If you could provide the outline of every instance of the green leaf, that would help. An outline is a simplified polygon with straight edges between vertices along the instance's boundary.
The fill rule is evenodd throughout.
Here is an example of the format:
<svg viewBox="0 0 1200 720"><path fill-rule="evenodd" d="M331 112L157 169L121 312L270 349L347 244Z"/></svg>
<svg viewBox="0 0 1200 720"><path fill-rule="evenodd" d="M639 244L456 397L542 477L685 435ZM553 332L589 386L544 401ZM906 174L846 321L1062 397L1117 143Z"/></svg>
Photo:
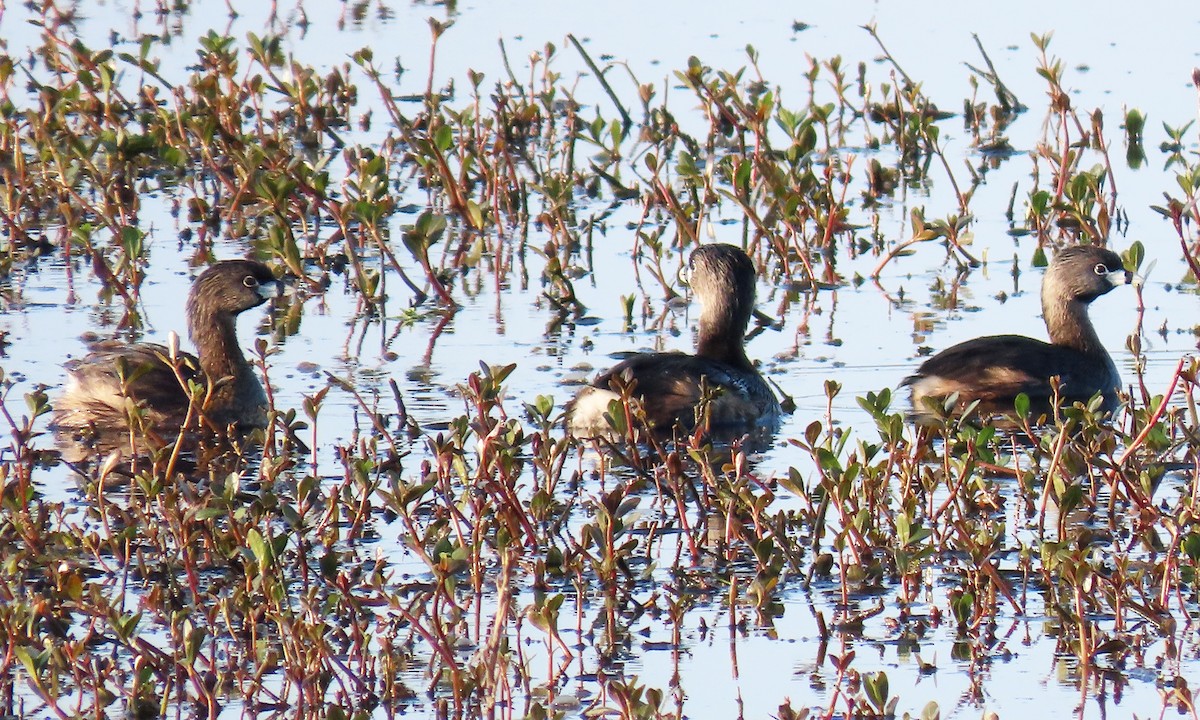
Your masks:
<svg viewBox="0 0 1200 720"><path fill-rule="evenodd" d="M273 550L258 530L251 528L247 535L247 542L254 557L260 569L264 569L270 566L273 556Z"/></svg>
<svg viewBox="0 0 1200 720"><path fill-rule="evenodd" d="M469 199L466 204L467 213L472 226L477 229L482 229L484 224L482 210L480 206L475 202Z"/></svg>
<svg viewBox="0 0 1200 720"><path fill-rule="evenodd" d="M443 125L435 131L434 139L434 143L437 149L443 153L447 152L450 148L453 142L453 132L450 126Z"/></svg>
<svg viewBox="0 0 1200 720"><path fill-rule="evenodd" d="M45 651L41 653L34 653L29 646L22 646L14 647L14 653L23 665L28 675L35 680L40 679L42 672L46 664L47 655Z"/></svg>
<svg viewBox="0 0 1200 720"><path fill-rule="evenodd" d="M920 720L940 720L940 708L936 701L929 701L922 709L920 715Z"/></svg>
<svg viewBox="0 0 1200 720"><path fill-rule="evenodd" d="M869 700L877 710L882 711L887 703L889 688L888 678L884 672L881 671L876 673L868 673L863 676L865 690Z"/></svg>
<svg viewBox="0 0 1200 720"><path fill-rule="evenodd" d="M1191 533L1182 540L1182 548L1185 554L1194 562L1200 562L1200 534L1195 533Z"/></svg>
<svg viewBox="0 0 1200 720"><path fill-rule="evenodd" d="M1143 244L1139 241L1135 241L1123 254L1123 258L1124 265L1127 270L1136 270L1141 267L1145 254L1145 250Z"/></svg>
<svg viewBox="0 0 1200 720"><path fill-rule="evenodd" d="M743 158L742 160L737 161L734 178L734 186L748 193L749 186L749 182L752 169L752 162Z"/></svg>

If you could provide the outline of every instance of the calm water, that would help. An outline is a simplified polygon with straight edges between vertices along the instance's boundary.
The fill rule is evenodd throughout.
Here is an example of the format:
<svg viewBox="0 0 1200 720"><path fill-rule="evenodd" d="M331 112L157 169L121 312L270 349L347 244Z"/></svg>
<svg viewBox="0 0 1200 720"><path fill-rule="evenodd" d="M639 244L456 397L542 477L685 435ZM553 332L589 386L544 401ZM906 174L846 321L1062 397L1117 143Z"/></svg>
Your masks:
<svg viewBox="0 0 1200 720"><path fill-rule="evenodd" d="M1044 335L1037 294L1041 273L1029 265L1034 242L1012 237L1005 214L1016 185L1017 217L1032 183L1029 150L1043 137L1044 83L1036 74L1037 54L1028 34L1055 30L1051 51L1063 60L1075 107L1103 110L1128 230L1111 238L1118 251L1140 239L1155 266L1145 293L1145 384L1162 393L1178 358L1196 348L1196 294L1169 288L1186 274L1174 231L1150 206L1179 191L1156 146L1166 138L1161 123L1180 126L1196 117L1197 94L1189 79L1199 60L1200 8L1160 2L1113 10L1086 4L1024 3L883 3L665 2L568 4L548 1L461 3L438 49L434 85L465 87L468 68L501 78L500 38L518 76L547 41L560 48L554 66L568 86L586 67L564 38L574 32L594 57L625 63L640 82L654 82L686 122L703 122L673 76L693 54L715 69L746 66L746 44L755 45L762 74L794 105L806 97L807 56L874 63L881 51L860 25L874 22L893 55L943 108L957 112L972 93L966 63L983 63L971 35L976 32L1006 84L1031 108L1006 133L1018 153L990 170L971 203L975 216L973 252L988 262L965 277L956 308L933 307L934 286L955 278L941 244L929 243L891 264L879 280L822 292L808 315L795 302L780 316L785 290L760 284L759 309L780 319L781 329L758 334L748 351L799 405L757 467L764 476L807 465L807 458L785 442L825 412L823 381L836 378L845 388L833 406L838 422L867 431L872 425L853 397L896 384L918 364L918 347L941 348L988 331ZM395 319L409 299L395 289L386 322L367 324L355 317L355 295L336 285L326 297L306 301L300 333L280 345L271 375L280 407L294 407L325 384L321 370L354 379L367 393L395 377L419 423L435 429L463 410L455 388L482 362L519 364L508 384L512 409L545 393L565 402L575 382L614 362L609 355L626 349L690 349L696 309L666 310L653 280L629 273L635 206L614 211L596 240L595 272L575 284L596 323L548 330L553 314L540 299L540 260L531 252L499 292L491 276L468 278L456 296L464 306L439 335L430 320L400 329ZM903 712L937 699L945 716L977 717L983 707L1007 716L1144 716L1160 706L1153 677L1135 679L1122 698L1081 702L1071 662L1057 658L1034 607L1028 617L1006 619L988 669L985 697L972 697L969 677L946 644L932 643L924 659L936 659L940 672L922 677L913 658L899 652L880 616L866 625L856 668L887 670ZM695 614L678 664L689 717L767 717L789 696L797 707L827 702L817 679L832 680L830 668L818 664L813 603L831 602L837 588L817 588L812 596L794 591L777 626L730 634L720 607ZM294 24L301 6L280 7L278 25L250 2L231 23L221 2L198 3L187 17L167 19L173 53L163 53L163 75L180 78L194 58L195 40L211 28L243 39L246 32L287 31L286 51L319 69L343 63L356 48L371 46L385 68L397 56L407 92L422 92L428 72L429 16L447 19L445 7L420 3L369 7L363 17L338 26L343 3L303 3L311 27L303 33ZM56 387L63 381L62 360L83 351L82 334L112 332L110 313L96 301L100 285L85 269L69 277L61 257L51 256L12 273L0 322L11 343L1 364L9 375ZM168 196L146 201L141 217L152 244L150 278L142 293L149 339L184 328L180 299L188 283L186 250L177 240L186 223L170 214ZM869 210L856 203L850 221L870 227L877 213L881 234L896 242L910 237L909 211L922 207L931 220L955 212L955 198L937 170L931 187L898 192L893 204ZM77 32L93 48L162 30L151 12L135 23L131 3L107 2L84 8ZM1134 292L1121 288L1097 303L1097 326L1128 383L1136 380L1134 357L1123 348L1137 321ZM1119 122L1126 106L1149 114L1145 142L1150 161L1138 171L1124 166ZM320 424L322 448L350 436L353 401L334 390ZM957 174L985 164L957 119L942 123L942 137ZM665 689L677 667L669 649L632 657L624 671ZM24 7L0 9L0 33L11 52L37 39ZM709 240L742 243L739 212L730 205L704 230ZM620 297L633 292L648 311L632 332L623 332ZM62 470L42 476L49 496L74 499L74 484ZM578 96L614 113L592 77L578 78ZM879 259L838 260L842 276L868 275ZM637 97L627 73L618 68L608 75L621 97ZM354 142L378 142L388 130L378 110L372 130L355 136ZM232 258L246 252L239 242L219 241L217 254ZM241 322L246 345L261 315L251 311ZM376 103L363 83L364 110ZM855 173L861 175L870 153L862 152ZM699 616L718 631L700 632ZM423 204L419 191L400 201ZM398 216L394 233L413 217ZM379 551L398 546L385 536ZM1200 682L1193 663L1184 669Z"/></svg>

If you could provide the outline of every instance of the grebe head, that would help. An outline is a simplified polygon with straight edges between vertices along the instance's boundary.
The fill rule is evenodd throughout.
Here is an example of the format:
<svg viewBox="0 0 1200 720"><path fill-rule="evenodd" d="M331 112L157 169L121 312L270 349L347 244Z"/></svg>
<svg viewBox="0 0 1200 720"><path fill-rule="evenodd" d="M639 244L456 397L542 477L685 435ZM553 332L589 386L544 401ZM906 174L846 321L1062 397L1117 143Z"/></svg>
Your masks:
<svg viewBox="0 0 1200 720"><path fill-rule="evenodd" d="M268 266L252 260L229 260L215 264L200 274L194 282L187 301L187 313L190 329L195 332L197 323L203 318L233 317L244 311L258 306L279 294L281 285Z"/></svg>
<svg viewBox="0 0 1200 720"><path fill-rule="evenodd" d="M1089 303L1116 287L1133 282L1133 273L1125 269L1121 257L1109 250L1093 246L1073 246L1062 250L1056 254L1043 280L1042 293L1043 305L1053 302L1071 301Z"/></svg>
<svg viewBox="0 0 1200 720"><path fill-rule="evenodd" d="M701 336L707 333L736 334L739 344L745 332L754 308L756 273L753 263L744 251L737 247L726 244L713 244L699 247L692 254L689 261L691 272L690 284L703 307L701 319Z"/></svg>

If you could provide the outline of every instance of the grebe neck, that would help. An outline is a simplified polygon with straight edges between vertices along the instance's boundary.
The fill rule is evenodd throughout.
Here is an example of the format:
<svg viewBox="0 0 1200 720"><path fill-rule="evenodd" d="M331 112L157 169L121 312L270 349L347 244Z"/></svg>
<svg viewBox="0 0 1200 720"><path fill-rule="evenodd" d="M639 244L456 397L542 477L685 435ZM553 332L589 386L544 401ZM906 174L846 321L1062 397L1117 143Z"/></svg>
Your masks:
<svg viewBox="0 0 1200 720"><path fill-rule="evenodd" d="M1053 344L1072 348L1089 355L1107 355L1088 315L1088 304L1077 300L1057 301L1048 301L1043 298L1043 313L1050 339Z"/></svg>
<svg viewBox="0 0 1200 720"><path fill-rule="evenodd" d="M189 320L189 334L196 348L200 366L211 383L226 377L233 377L237 381L242 381L247 376L253 377L253 372L246 360L237 338L234 316L226 311L213 313L200 313Z"/></svg>
<svg viewBox="0 0 1200 720"><path fill-rule="evenodd" d="M721 307L719 303L705 302L699 323L697 349L698 356L718 361L742 369L753 370L754 366L747 357L744 345L744 338L749 320L749 313L735 308Z"/></svg>

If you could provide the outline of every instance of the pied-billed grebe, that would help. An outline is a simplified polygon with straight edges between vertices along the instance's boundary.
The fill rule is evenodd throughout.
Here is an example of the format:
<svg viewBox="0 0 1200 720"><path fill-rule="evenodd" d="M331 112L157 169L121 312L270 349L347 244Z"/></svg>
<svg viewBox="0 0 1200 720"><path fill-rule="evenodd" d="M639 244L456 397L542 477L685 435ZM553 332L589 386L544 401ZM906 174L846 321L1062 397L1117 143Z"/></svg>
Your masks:
<svg viewBox="0 0 1200 720"><path fill-rule="evenodd" d="M199 357L180 352L182 378L210 386L210 399L203 414L215 426L263 427L266 423L266 394L239 345L234 324L237 315L278 295L283 287L266 264L247 260L227 260L215 264L196 277L188 296L186 308L189 332ZM127 427L126 396L143 406L148 422L157 427L179 426L186 418L191 400L168 360L170 351L164 345L107 340L92 344L90 354L68 363L68 386L56 405L54 424L60 430L91 430L101 432Z"/></svg>
<svg viewBox="0 0 1200 720"><path fill-rule="evenodd" d="M756 275L752 260L739 248L724 243L698 247L690 256L691 286L702 305L696 353L692 355L679 352L635 354L597 377L590 386L584 388L568 407L568 429L578 437L611 436L611 427L605 417L610 402L620 397L611 389L615 380L634 385L633 394L640 402L652 427L666 430L677 424L687 428L695 425L697 409L708 387L713 393L707 408L710 430L774 427L781 409L773 393L746 355L743 341L753 311Z"/></svg>
<svg viewBox="0 0 1200 720"><path fill-rule="evenodd" d="M1119 285L1132 283L1133 273L1124 269L1121 258L1107 249L1089 246L1074 246L1058 252L1044 275L1041 294L1043 313L1051 343L1016 335L987 336L960 343L929 358L903 384L911 386L913 406L920 411L924 397L944 398L956 393L962 403L977 400L1009 404L1021 392L1040 404L1052 399L1051 377L1058 376L1060 398L1068 400L1086 400L1102 392L1106 411L1116 407L1120 379L1116 367L1098 337L1087 313L1089 303Z"/></svg>

